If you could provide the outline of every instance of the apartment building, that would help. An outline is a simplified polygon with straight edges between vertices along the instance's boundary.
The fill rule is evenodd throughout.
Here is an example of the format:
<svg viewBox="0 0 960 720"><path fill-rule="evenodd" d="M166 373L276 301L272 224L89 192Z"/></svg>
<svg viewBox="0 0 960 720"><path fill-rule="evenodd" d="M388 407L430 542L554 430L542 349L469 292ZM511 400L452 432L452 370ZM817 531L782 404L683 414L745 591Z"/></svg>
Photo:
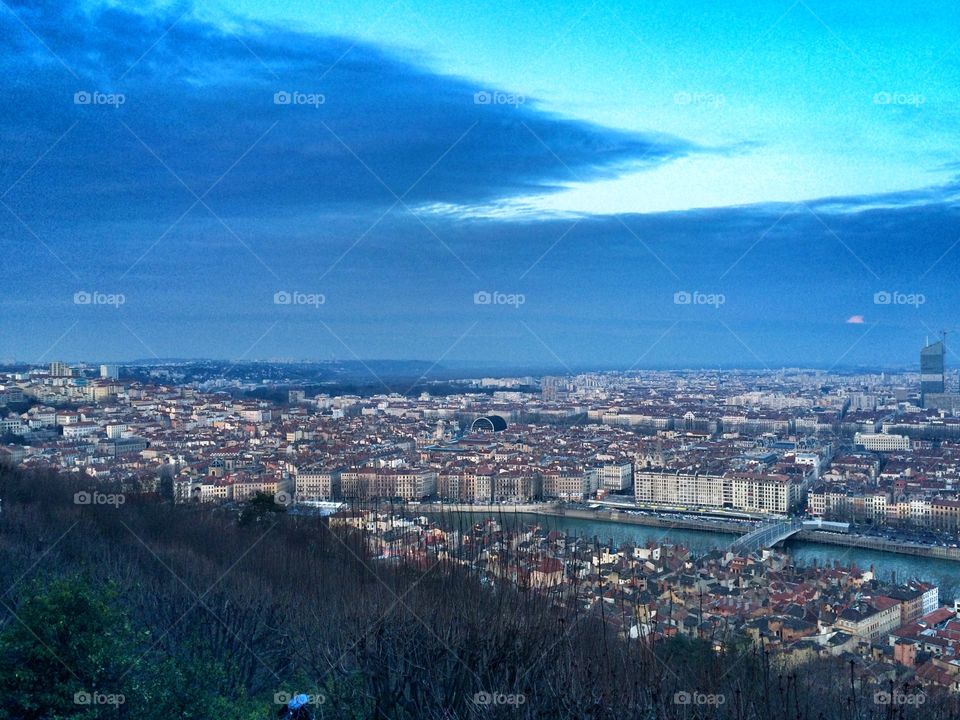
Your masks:
<svg viewBox="0 0 960 720"><path fill-rule="evenodd" d="M905 435L878 433L867 433L857 432L854 437L854 444L862 447L866 450L878 452L886 452L910 450L910 438Z"/></svg>
<svg viewBox="0 0 960 720"><path fill-rule="evenodd" d="M956 500L936 498L930 502L930 506L929 521L932 526L942 530L955 533L960 531L960 501Z"/></svg>
<svg viewBox="0 0 960 720"><path fill-rule="evenodd" d="M493 497L497 500L511 500L523 502L527 502L534 499L540 495L540 487L539 478L532 472L508 472L497 473L493 478Z"/></svg>
<svg viewBox="0 0 960 720"><path fill-rule="evenodd" d="M636 471L634 481L636 503L641 504L651 503L678 506L692 506L735 509L754 512L786 513L802 500L802 485L786 476L775 474L727 473L720 475L657 470L659 471Z"/></svg>
<svg viewBox="0 0 960 720"><path fill-rule="evenodd" d="M889 503L887 495L882 492L864 493L855 493L839 490L830 490L825 487L819 487L810 491L807 496L807 507L809 514L815 517L835 517L860 521L883 522L887 520Z"/></svg>
<svg viewBox="0 0 960 720"><path fill-rule="evenodd" d="M437 475L435 471L415 469L403 469L396 472L395 479L395 495L406 500L417 500L435 494L437 485Z"/></svg>
<svg viewBox="0 0 960 720"><path fill-rule="evenodd" d="M306 468L295 473L295 496L299 499L329 500L340 496L340 473L336 470L327 470L316 468Z"/></svg>
<svg viewBox="0 0 960 720"><path fill-rule="evenodd" d="M616 492L622 491L631 487L633 483L633 463L625 460L621 462L604 463L589 469L595 478L592 483L594 487Z"/></svg>
<svg viewBox="0 0 960 720"><path fill-rule="evenodd" d="M881 596L852 604L838 615L835 622L835 628L877 643L901 625L901 603L894 599Z"/></svg>
<svg viewBox="0 0 960 720"><path fill-rule="evenodd" d="M591 492L594 488L589 474L575 468L568 469L550 469L542 472L542 492L544 497L553 498L559 498L565 500L581 500Z"/></svg>
<svg viewBox="0 0 960 720"><path fill-rule="evenodd" d="M939 608L939 587L924 583L911 583L910 585L894 587L885 592L885 596L898 602L900 609L900 618L899 625L903 626L916 621L923 616Z"/></svg>
<svg viewBox="0 0 960 720"><path fill-rule="evenodd" d="M459 501L465 499L463 496L464 490L464 472L459 469L453 469L438 473L437 480L437 493L441 498L452 501Z"/></svg>
<svg viewBox="0 0 960 720"><path fill-rule="evenodd" d="M430 470L401 468L397 469L385 468L363 468L352 470L347 470L340 473L340 497L358 499L387 498L400 498L406 500L417 500L435 493L437 488L437 472Z"/></svg>

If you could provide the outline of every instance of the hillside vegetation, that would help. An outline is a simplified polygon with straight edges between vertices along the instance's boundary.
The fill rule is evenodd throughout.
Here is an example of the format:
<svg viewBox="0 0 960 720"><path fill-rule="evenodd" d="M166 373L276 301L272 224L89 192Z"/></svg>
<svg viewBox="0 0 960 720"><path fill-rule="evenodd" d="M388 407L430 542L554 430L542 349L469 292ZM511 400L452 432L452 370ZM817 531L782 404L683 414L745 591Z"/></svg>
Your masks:
<svg viewBox="0 0 960 720"><path fill-rule="evenodd" d="M956 701L929 696L923 706L876 704L873 687L861 686L853 668L822 661L786 672L746 643L718 652L705 643L679 639L655 644L616 636L600 613L552 605L537 593L486 585L454 563L388 564L370 559L358 533L330 529L323 519L287 515L278 508L251 508L246 512L177 506L137 495L111 502L108 488L96 503L76 504L77 481L0 467L0 719L99 718L247 720L283 717L286 701L300 692L308 696L297 718L717 718L766 720L959 717Z"/></svg>

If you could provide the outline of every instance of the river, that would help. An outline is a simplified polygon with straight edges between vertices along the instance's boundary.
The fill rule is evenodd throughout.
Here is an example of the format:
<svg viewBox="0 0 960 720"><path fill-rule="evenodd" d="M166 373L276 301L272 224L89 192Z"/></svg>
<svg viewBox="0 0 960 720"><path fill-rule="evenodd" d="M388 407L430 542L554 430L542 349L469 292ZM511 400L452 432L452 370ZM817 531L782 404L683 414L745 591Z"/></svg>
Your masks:
<svg viewBox="0 0 960 720"><path fill-rule="evenodd" d="M441 521L447 527L476 522L484 518L494 517L506 528L532 524L551 530L557 530L572 535L598 539L602 542L616 544L627 542L643 545L649 542L683 544L695 554L703 554L713 549L727 547L736 538L732 535L699 530L669 529L622 523L529 514L454 513L444 513ZM842 566L855 565L863 570L873 567L878 578L885 581L893 579L900 582L910 579L932 582L940 587L941 602L951 604L955 596L960 596L960 563L932 558L916 557L860 548L829 545L799 540L788 540L781 547L791 554L798 565L830 564L838 560Z"/></svg>

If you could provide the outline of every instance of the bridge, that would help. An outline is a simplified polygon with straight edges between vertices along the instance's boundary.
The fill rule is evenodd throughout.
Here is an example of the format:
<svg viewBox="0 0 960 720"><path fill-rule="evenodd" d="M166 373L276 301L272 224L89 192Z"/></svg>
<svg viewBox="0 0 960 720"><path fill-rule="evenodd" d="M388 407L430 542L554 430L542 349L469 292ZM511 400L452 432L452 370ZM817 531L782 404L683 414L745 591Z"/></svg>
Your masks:
<svg viewBox="0 0 960 720"><path fill-rule="evenodd" d="M772 547L802 530L804 526L803 520L796 519L784 521L778 521L762 524L747 534L732 543L729 549L733 552L740 555L746 555L761 549Z"/></svg>

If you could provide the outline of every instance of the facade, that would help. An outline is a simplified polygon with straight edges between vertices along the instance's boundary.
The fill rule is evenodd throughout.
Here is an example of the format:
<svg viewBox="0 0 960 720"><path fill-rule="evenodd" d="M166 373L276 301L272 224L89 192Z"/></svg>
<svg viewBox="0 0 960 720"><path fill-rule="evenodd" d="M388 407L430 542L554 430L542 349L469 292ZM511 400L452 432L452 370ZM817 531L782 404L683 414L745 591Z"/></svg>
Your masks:
<svg viewBox="0 0 960 720"><path fill-rule="evenodd" d="M581 500L593 490L589 474L575 469L551 469L543 473L542 480L543 496L550 498L559 498L565 500Z"/></svg>
<svg viewBox="0 0 960 720"><path fill-rule="evenodd" d="M49 374L53 377L72 377L72 368L65 363L56 361L49 364Z"/></svg>
<svg viewBox="0 0 960 720"><path fill-rule="evenodd" d="M634 474L635 497L637 504L659 504L684 507L689 506L724 508L755 512L788 513L802 498L802 485L785 476L773 474L728 473L721 475L693 473L684 473L676 471L638 471Z"/></svg>
<svg viewBox="0 0 960 720"><path fill-rule="evenodd" d="M496 474L493 478L493 496L495 500L509 500L521 502L528 502L540 495L539 480L532 473L518 472L504 472Z"/></svg>
<svg viewBox="0 0 960 720"><path fill-rule="evenodd" d="M633 483L633 463L626 461L620 462L606 463L591 469L596 476L596 480L593 485L605 490L617 492L625 490L631 487Z"/></svg>
<svg viewBox="0 0 960 720"><path fill-rule="evenodd" d="M859 522L901 524L929 527L952 533L960 533L960 500L945 498L913 498L894 501L883 492L859 493L840 490L832 491L825 487L816 487L807 494L807 510L811 516L831 518Z"/></svg>
<svg viewBox="0 0 960 720"><path fill-rule="evenodd" d="M8 433L17 434L23 434L25 429L22 420L19 418L16 417L12 418L8 418L0 419L0 434Z"/></svg>
<svg viewBox="0 0 960 720"><path fill-rule="evenodd" d="M417 500L432 495L436 492L437 478L437 472L413 469L398 471L395 476L395 495L405 500Z"/></svg>
<svg viewBox="0 0 960 720"><path fill-rule="evenodd" d="M867 450L879 452L886 452L910 450L910 438L905 435L878 433L863 433L859 432L855 434L854 441L855 445L860 446Z"/></svg>
<svg viewBox="0 0 960 720"><path fill-rule="evenodd" d="M899 602L891 598L878 597L871 600L856 603L841 612L836 619L835 625L838 629L860 637L868 639L872 642L877 642L886 637L901 625L901 607Z"/></svg>
<svg viewBox="0 0 960 720"><path fill-rule="evenodd" d="M459 501L463 499L463 484L464 472L455 469L439 472L437 482L437 492L440 497L452 501Z"/></svg>
<svg viewBox="0 0 960 720"><path fill-rule="evenodd" d="M136 437L121 437L117 438L109 438L100 440L97 444L98 450L104 451L109 455L115 457L125 455L139 454L149 447L148 441L142 438Z"/></svg>
<svg viewBox="0 0 960 720"><path fill-rule="evenodd" d="M833 517L849 519L856 521L884 522L888 519L889 505L887 494L879 492L871 493L853 493L840 490L832 491L825 487L818 487L810 491L807 496L807 510L812 517ZM896 504L892 509L896 513Z"/></svg>
<svg viewBox="0 0 960 720"><path fill-rule="evenodd" d="M305 469L296 473L295 480L295 497L299 499L324 500L332 499L340 496L340 474L337 470Z"/></svg>
<svg viewBox="0 0 960 720"><path fill-rule="evenodd" d="M903 626L917 621L921 617L937 609L939 605L939 590L937 586L920 583L894 588L887 592L886 596L900 603L900 619L899 624Z"/></svg>
<svg viewBox="0 0 960 720"><path fill-rule="evenodd" d="M945 394L945 346L942 340L922 348L920 355L920 382L921 404L926 407L925 401L928 394Z"/></svg>
<svg viewBox="0 0 960 720"><path fill-rule="evenodd" d="M943 499L939 498L931 501L929 519L932 526L945 531L953 533L960 532L960 501L952 499Z"/></svg>
<svg viewBox="0 0 960 720"><path fill-rule="evenodd" d="M359 469L347 470L340 473L340 497L349 499L398 498L405 500L417 500L435 493L437 488L437 472L412 468L401 468L397 469L364 467Z"/></svg>

